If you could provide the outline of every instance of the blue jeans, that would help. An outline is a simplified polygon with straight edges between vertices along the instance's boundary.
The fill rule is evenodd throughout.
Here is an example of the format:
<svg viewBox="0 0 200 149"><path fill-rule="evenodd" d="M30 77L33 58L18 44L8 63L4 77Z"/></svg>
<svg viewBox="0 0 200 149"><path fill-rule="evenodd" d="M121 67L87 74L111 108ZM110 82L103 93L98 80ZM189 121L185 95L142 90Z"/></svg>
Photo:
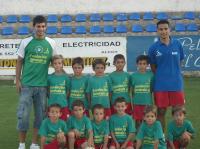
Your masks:
<svg viewBox="0 0 200 149"><path fill-rule="evenodd" d="M17 111L17 119L18 117L17 129L20 131L26 131L29 129L29 125L30 113L32 108L32 104L33 104L34 110L34 117L35 115L33 127L39 129L42 121L44 118L46 113L47 97L47 88L45 87L33 87L25 86L21 88L20 98L19 99L19 103Z"/></svg>

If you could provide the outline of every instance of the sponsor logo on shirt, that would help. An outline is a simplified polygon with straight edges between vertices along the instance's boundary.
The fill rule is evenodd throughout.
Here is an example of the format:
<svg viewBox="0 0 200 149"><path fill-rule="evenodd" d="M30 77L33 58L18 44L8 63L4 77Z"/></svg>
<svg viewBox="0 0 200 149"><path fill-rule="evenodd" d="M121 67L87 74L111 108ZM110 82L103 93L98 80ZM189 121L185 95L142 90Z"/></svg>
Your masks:
<svg viewBox="0 0 200 149"><path fill-rule="evenodd" d="M162 56L162 55L161 51L160 53L158 49L156 52L156 57L161 56Z"/></svg>

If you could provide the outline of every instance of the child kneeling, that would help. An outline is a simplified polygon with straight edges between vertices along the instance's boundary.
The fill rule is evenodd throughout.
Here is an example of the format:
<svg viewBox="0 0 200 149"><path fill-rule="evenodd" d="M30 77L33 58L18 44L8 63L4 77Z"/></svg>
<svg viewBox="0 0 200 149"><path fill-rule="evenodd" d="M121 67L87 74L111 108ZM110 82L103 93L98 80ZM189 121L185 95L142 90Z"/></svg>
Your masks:
<svg viewBox="0 0 200 149"><path fill-rule="evenodd" d="M39 130L39 134L41 137L41 149L59 149L65 146L66 142L65 134L67 133L67 128L66 123L62 120L59 119L59 118L61 115L61 106L58 104L53 104L49 106L48 118L44 119L41 126Z"/></svg>
<svg viewBox="0 0 200 149"><path fill-rule="evenodd" d="M84 114L85 107L84 109L84 103L80 100L75 100L72 105L73 115L70 116L67 122L67 123L69 130L68 135L68 139L69 149L79 148L84 149L87 147L89 147L93 146L93 134L92 129L91 122L88 117L87 118Z"/></svg>

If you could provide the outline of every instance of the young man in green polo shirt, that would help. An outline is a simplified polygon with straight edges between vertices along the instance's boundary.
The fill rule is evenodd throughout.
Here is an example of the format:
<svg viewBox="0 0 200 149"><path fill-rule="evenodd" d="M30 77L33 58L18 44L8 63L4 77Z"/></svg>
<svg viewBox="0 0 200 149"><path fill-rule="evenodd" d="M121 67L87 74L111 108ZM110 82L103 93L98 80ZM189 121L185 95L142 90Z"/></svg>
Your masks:
<svg viewBox="0 0 200 149"><path fill-rule="evenodd" d="M25 149L26 134L28 130L29 126L29 121L32 104L34 104L35 118L33 128L33 132L32 143L30 147L32 149L40 149L37 143L38 131L43 118L44 118L46 105L47 83L48 68L51 58L55 53L55 41L45 36L45 32L47 24L44 16L36 16L33 20L33 28L34 32L33 36L23 39L20 44L19 48L17 52L18 56L16 70L16 88L20 95L19 103L18 107L17 114L18 121L17 128L19 132L19 139L20 143L19 145L19 149Z"/></svg>

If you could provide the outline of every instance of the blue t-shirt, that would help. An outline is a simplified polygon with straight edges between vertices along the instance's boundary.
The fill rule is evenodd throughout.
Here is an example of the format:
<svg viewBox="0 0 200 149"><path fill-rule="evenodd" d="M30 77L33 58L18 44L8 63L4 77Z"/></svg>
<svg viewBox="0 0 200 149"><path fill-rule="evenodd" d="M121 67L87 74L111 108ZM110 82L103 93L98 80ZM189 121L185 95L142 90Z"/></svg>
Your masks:
<svg viewBox="0 0 200 149"><path fill-rule="evenodd" d="M148 52L148 56L150 57L150 63L156 65L155 79L154 86L154 91L182 91L183 89L183 80L181 72L181 62L184 58L183 48L181 44L178 40L170 38L170 43L167 45L163 43L159 40L153 44L150 48Z"/></svg>

